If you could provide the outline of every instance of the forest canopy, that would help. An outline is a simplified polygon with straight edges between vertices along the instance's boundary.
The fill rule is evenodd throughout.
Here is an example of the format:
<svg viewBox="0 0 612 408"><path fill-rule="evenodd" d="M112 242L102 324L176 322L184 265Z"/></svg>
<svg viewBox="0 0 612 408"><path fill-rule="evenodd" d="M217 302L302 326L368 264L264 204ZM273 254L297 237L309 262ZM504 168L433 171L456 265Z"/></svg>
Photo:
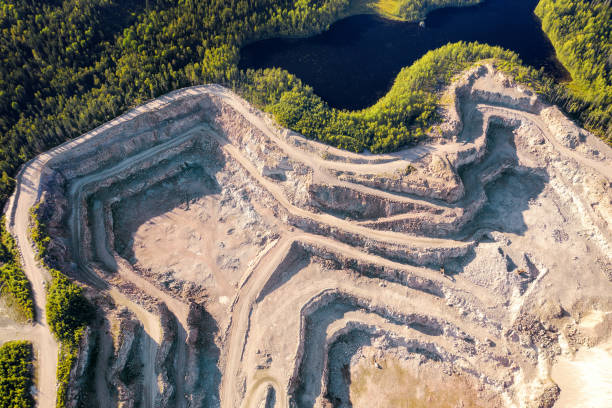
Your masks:
<svg viewBox="0 0 612 408"><path fill-rule="evenodd" d="M34 406L34 401L30 392L33 382L33 353L32 344L26 341L10 341L0 345L0 408L29 408Z"/></svg>
<svg viewBox="0 0 612 408"><path fill-rule="evenodd" d="M359 112L345 112L331 109L305 85L289 73L277 70L242 72L237 68L240 47L255 40L276 36L309 34L325 29L330 23L347 14L358 0L190 0L0 0L0 195L0 202L4 202L12 190L17 167L36 154L90 129L147 100L184 86L215 82L231 87L259 106L273 113L282 124L327 143L356 151L366 148L379 152L394 150L419 138L435 120L436 86L442 85L437 75L444 78L480 58L496 57L511 63L515 72L518 61L514 54L492 47L462 43L447 46L430 53L398 76L391 92L372 107ZM559 57L576 79L570 87L557 86L535 70L520 70L524 82L539 84L538 91L582 120L588 128L602 135L610 128L609 7L606 2L578 0L542 1L539 9L546 31L559 51ZM445 5L469 4L472 0L379 0L407 18L418 17L413 13ZM569 35L562 27L571 27L576 36ZM588 67L583 77L579 68L583 65Z"/></svg>
<svg viewBox="0 0 612 408"><path fill-rule="evenodd" d="M262 71L248 71L241 82L241 91L246 98L273 114L279 123L309 137L341 148L358 152L367 149L376 153L392 151L421 139L437 118L438 91L450 82L452 77L477 61L488 59L497 59L505 62L507 66L533 76L540 73L520 66L520 60L516 54L501 48L475 43L457 42L429 52L412 65L401 70L389 92L374 105L361 111L349 111L332 109L306 85L294 76L279 69L269 69Z"/></svg>
<svg viewBox="0 0 612 408"><path fill-rule="evenodd" d="M608 143L612 143L612 8L609 0L578 1L574 0L541 0L535 10L536 15L541 19L543 29L549 37L555 48L558 58L569 71L573 79L567 88L572 98L561 102L562 106L568 111L577 115L587 127L599 133L607 139Z"/></svg>

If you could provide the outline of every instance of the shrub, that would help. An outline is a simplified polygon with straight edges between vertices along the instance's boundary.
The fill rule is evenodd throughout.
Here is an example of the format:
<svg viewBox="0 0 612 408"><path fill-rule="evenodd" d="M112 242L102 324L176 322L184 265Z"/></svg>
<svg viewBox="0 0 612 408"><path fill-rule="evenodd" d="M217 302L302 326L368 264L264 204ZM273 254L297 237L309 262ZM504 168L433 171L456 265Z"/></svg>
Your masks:
<svg viewBox="0 0 612 408"><path fill-rule="evenodd" d="M34 401L30 393L30 389L33 383L33 369L32 365L33 355L33 351L31 343L24 341L11 341L0 346L0 408L29 408L34 407Z"/></svg>
<svg viewBox="0 0 612 408"><path fill-rule="evenodd" d="M48 246L50 242L50 238L47 234L45 226L40 220L39 216L40 206L40 202L30 209L30 237L37 249L37 258L40 260L44 260L47 254Z"/></svg>
<svg viewBox="0 0 612 408"><path fill-rule="evenodd" d="M9 305L13 307L19 316L26 320L34 320L34 309L31 285L23 271L20 260L20 256L14 239L6 229L6 224L3 216L0 221L0 295L6 300Z"/></svg>
<svg viewBox="0 0 612 408"><path fill-rule="evenodd" d="M80 339L80 334L93 317L94 313L93 307L84 295L81 287L75 284L58 270L51 269L52 280L48 290L46 309L46 314L48 323L52 331L60 342L77 345Z"/></svg>
<svg viewBox="0 0 612 408"><path fill-rule="evenodd" d="M45 308L48 323L52 332L60 343L60 349L58 355L58 366L56 375L58 384L56 407L61 408L66 407L66 398L69 382L70 372L77 359L79 346L84 330L94 317L95 312L93 306L85 296L82 287L78 286L58 270L51 268L46 264L45 258L50 240L44 224L40 220L40 202L30 210L31 222L30 232L32 240L35 244L38 251L37 255L42 265L47 268L52 278L51 282L48 288L47 301Z"/></svg>

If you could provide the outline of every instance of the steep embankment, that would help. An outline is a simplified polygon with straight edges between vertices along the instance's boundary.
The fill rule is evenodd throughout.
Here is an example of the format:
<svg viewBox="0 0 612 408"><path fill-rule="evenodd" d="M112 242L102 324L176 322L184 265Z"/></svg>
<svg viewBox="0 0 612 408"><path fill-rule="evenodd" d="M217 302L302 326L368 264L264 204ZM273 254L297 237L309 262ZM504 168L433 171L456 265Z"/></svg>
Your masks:
<svg viewBox="0 0 612 408"><path fill-rule="evenodd" d="M111 333L101 349L111 359L96 363L96 393L128 407L139 400L164 406L288 406L292 401L307 406L337 403L384 401L405 392L385 385L387 366L427 387L410 394L415 401L437 395L443 400L480 406L552 406L560 390L549 378L550 368L560 356L571 359L572 350L607 341L610 318L601 318L588 330L577 324L587 312L607 314L612 308L610 272L612 152L606 145L488 64L468 70L447 91L444 119L428 143L390 155L361 155L330 148L282 128L227 89L212 85L182 89L129 112L106 125L49 152L25 167L11 212L19 214L41 199L52 236L51 257L67 273L90 286ZM386 390L379 395L364 393L370 387ZM134 364L143 364L143 370L133 377ZM119 391L104 393L105 386Z"/></svg>

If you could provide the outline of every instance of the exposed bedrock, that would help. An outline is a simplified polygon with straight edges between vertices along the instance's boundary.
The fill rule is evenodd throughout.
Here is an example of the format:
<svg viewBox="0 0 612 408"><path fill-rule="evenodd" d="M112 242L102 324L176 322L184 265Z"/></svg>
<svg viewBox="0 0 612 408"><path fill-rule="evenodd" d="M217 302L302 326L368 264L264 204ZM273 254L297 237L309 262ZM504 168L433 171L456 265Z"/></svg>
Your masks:
<svg viewBox="0 0 612 408"><path fill-rule="evenodd" d="M360 173L355 171L334 169L328 171L340 181L392 193L405 194L423 199L438 200L442 202L456 202L464 193L464 186L454 170L452 164L443 156L434 153L430 155L424 153L421 159L412 163L407 163L405 168L398 168L392 172L385 170L382 166L377 170L381 173Z"/></svg>
<svg viewBox="0 0 612 408"><path fill-rule="evenodd" d="M61 155L57 155L48 162L47 167L60 170L64 177L71 180L75 178L94 173L103 168L111 168L127 158L160 145L173 139L178 135L183 135L207 122L210 114L215 111L214 104L207 94L195 94L191 97L173 98L173 94L182 93L178 91L167 95L155 103L160 107L139 112L133 111L116 120L118 124L102 128L98 132L93 131L90 137L83 138L69 147L62 145Z"/></svg>
<svg viewBox="0 0 612 408"><path fill-rule="evenodd" d="M187 401L187 407L192 408L219 406L219 386L221 374L219 367L219 359L220 351L214 340L219 330L216 321L204 307L195 303L190 303L188 319L187 354L185 373L185 380L184 389Z"/></svg>
<svg viewBox="0 0 612 408"><path fill-rule="evenodd" d="M130 316L128 311L125 309L118 313L117 317L119 320L118 327L115 328L114 339L114 350L113 361L109 369L108 378L116 393L115 398L118 407L132 408L139 405L142 397L142 391L140 371L141 361L138 351L143 331L137 320Z"/></svg>
<svg viewBox="0 0 612 408"><path fill-rule="evenodd" d="M174 407L178 405L176 399L184 397L176 394L176 382L183 380L176 375L182 371L184 367L176 367L177 348L178 336L178 324L174 315L170 312L165 304L160 303L158 307L162 332L161 343L158 348L155 360L155 370L157 374L157 380L160 391L158 398L155 402L155 406L161 408L170 407Z"/></svg>
<svg viewBox="0 0 612 408"><path fill-rule="evenodd" d="M487 327L494 333L499 333L501 329L501 324L483 313L482 309L492 307L492 299L487 298L472 285L459 285L444 277L432 276L430 268L416 268L393 263L383 264L380 259L373 258L368 260L356 257L354 258L341 251L331 249L322 245L309 242L296 242L293 247L303 248L287 256L295 263L301 257L314 257L315 261L321 263L330 276L343 270L352 274L354 273L377 282L379 286L384 287L388 285L397 284L444 300L448 306L456 308L467 318L472 319L482 326ZM285 281L289 279L287 269L279 266L267 283L279 287L279 276Z"/></svg>
<svg viewBox="0 0 612 408"><path fill-rule="evenodd" d="M415 310L405 311L400 308L401 301L394 305L383 305L376 299L364 297L354 290L335 290L330 288L309 300L301 309L302 326L317 322L319 315L328 319L325 308L338 309L343 316L346 311L357 310L363 310L382 317L392 323L406 328L410 328L424 335L452 339L456 339L459 343L463 342L461 347L463 352L475 353L474 346L480 347L485 343L485 339L476 339L469 335L460 328L441 317L435 317L435 314ZM301 347L308 345L309 341L301 341L300 348L297 355L302 356L304 352ZM330 323L336 319L329 320ZM473 350L468 352L468 348ZM494 334L489 333L492 337ZM300 361L301 357L296 360Z"/></svg>
<svg viewBox="0 0 612 408"><path fill-rule="evenodd" d="M422 343L391 332L362 325L355 325L338 332L328 350L328 361L323 388L315 406L351 407L355 404L362 404L369 400L367 394L378 393L380 403L386 405L397 400L387 397L396 393L403 403L409 403L415 406L467 406L482 407L499 406L503 404L498 392L487 387L477 386L481 381L476 374L469 374L457 368L455 364L446 359L444 352L438 347L428 347ZM365 377L379 384L370 385L362 380Z"/></svg>
<svg viewBox="0 0 612 408"><path fill-rule="evenodd" d="M336 251L331 250L322 245L300 242L296 242L293 246L300 247L305 251L302 255L310 254L321 258L326 263L326 267L330 269L349 269L357 272L367 277L379 279L390 282L395 282L413 289L421 291L439 297L445 297L445 283L416 273L407 269L401 269L388 266L366 261L362 259L354 258ZM273 282L274 278L272 276L268 282ZM278 270L282 271L282 267L279 266Z"/></svg>
<svg viewBox="0 0 612 408"><path fill-rule="evenodd" d="M382 241L356 233L340 229L308 218L289 215L288 219L289 223L305 231L321 235L328 236L347 244L361 248L367 252L381 256L399 262L418 265L443 265L448 259L460 257L466 254L472 245L471 243L458 242L454 242L450 245L445 242L441 242L439 247L434 246L427 248L422 246L412 245L408 242L404 243L399 243L386 241Z"/></svg>
<svg viewBox="0 0 612 408"><path fill-rule="evenodd" d="M88 382L92 380L91 371L95 369L91 365L95 360L96 344L96 340L89 327L84 332L81 338L75 363L70 372L68 387L66 398L68 408L75 408L84 402L83 400L88 388L92 386Z"/></svg>
<svg viewBox="0 0 612 408"><path fill-rule="evenodd" d="M212 85L183 89L159 98L41 156L38 215L52 237L46 261L90 287L105 323L91 327L71 376L71 400L77 401L81 381L95 364L95 389L86 392L106 407L204 407L373 406L394 397L417 404L430 400L432 406L550 406L564 391L549 378L552 365L583 347L596 347L606 340L611 322L612 220L610 149L531 92L486 64L470 69L445 91L440 113L445 120L433 129L428 142L389 155L351 154L306 139L282 128L227 89Z"/></svg>
<svg viewBox="0 0 612 408"><path fill-rule="evenodd" d="M360 220L371 219L360 224L368 227L383 230L389 230L436 237L467 236L462 231L468 223L473 231L473 220L476 215L488 202L487 185L502 177L506 171L514 169L523 173L532 173L534 178L547 177L546 173L540 168L531 168L519 165L514 142L515 133L521 122L485 113L476 121L485 121L484 129L485 141L480 148L456 158L457 171L466 190L461 200L451 205L433 202L413 200L397 201L372 194L364 193L347 188L318 186L310 190L318 206L328 211ZM469 132L470 128L464 128L464 132ZM524 197L528 200L534 197ZM521 207L514 210L520 211Z"/></svg>
<svg viewBox="0 0 612 408"><path fill-rule="evenodd" d="M311 285L290 302L292 309L299 304L304 304L296 314L302 316L299 331L299 337L293 373L289 382L291 389L302 383L311 384L312 378L304 378L299 367L311 363L299 362L311 358L321 362L324 347L320 346L321 338L309 328L313 324L318 325L319 317L326 322L322 327L326 327L346 313L362 310L373 316L378 316L388 323L401 328L401 336L407 336L409 330L413 333L412 337L425 336L430 337L436 343L443 341L446 346L456 350L455 354L477 356L487 361L496 361L507 368L510 363L503 352L496 356L488 357L488 350L496 341L496 327L490 327L490 332L476 330L472 327L466 331L449 322L443 317L433 311L441 306L431 303L435 297L429 294L418 296L411 294L411 298L416 296L415 306L409 306L403 294L398 297L394 294L400 288L394 288L391 282L386 283L381 291L387 293L383 302L375 297L368 298L366 288L379 287L376 281L366 284L366 280L359 280L353 289L343 273L330 271L323 274L338 277L325 285ZM289 269L298 268L304 270L304 249L300 249L280 264L278 268ZM288 290L282 290L278 282L272 287L265 290L265 303L276 293L278 298L285 298ZM252 327L267 326L266 322L257 320L259 316L278 322L276 315L268 316L264 309L258 314L253 316ZM484 361L475 364L471 371L466 365L466 372L479 377L484 368ZM283 286L305 287L293 276L285 276ZM275 339L280 336L287 340L288 321L284 326L283 334L268 332L266 338ZM316 278L309 273L301 278L306 282ZM313 378L319 378L322 368L312 374ZM381 321L371 321L367 324L377 327ZM285 305L281 304L279 314L286 313ZM480 332L476 338L466 334ZM446 313L450 313L449 317L455 313L449 309ZM269 347L266 342L262 343L265 348ZM429 296L433 299L427 300L424 296ZM272 361L272 369L277 369ZM323 262L329 262L329 256ZM427 312L415 312L422 309Z"/></svg>
<svg viewBox="0 0 612 408"><path fill-rule="evenodd" d="M336 341L337 337L353 330L359 330L372 334L391 333L399 338L408 352L420 354L431 361L452 363L458 369L463 366L465 371L475 376L489 385L497 383L495 368L486 369L484 361L479 361L478 365L468 362L477 353L471 339L459 337L457 342L440 341L435 338L441 336L446 339L456 337L449 333L443 334L444 330L437 323L427 322L415 322L409 323L409 319L399 319L381 315L380 311L374 310L367 313L358 313L355 303L342 299L336 299L308 316L306 327L306 346L300 366L300 384L295 394L299 406L311 406L319 395L325 395L326 383L317 380L326 381L330 345ZM478 353L480 358L488 353L482 347ZM371 318L373 313L378 318ZM489 356L488 360L495 361Z"/></svg>
<svg viewBox="0 0 612 408"><path fill-rule="evenodd" d="M438 208L413 202L395 201L389 198L385 198L361 192L356 190L341 186L321 185L309 184L309 192L316 206L335 213L339 216L347 216L357 220L372 218L387 217L406 212L417 213L433 213L437 215L444 212L444 208Z"/></svg>

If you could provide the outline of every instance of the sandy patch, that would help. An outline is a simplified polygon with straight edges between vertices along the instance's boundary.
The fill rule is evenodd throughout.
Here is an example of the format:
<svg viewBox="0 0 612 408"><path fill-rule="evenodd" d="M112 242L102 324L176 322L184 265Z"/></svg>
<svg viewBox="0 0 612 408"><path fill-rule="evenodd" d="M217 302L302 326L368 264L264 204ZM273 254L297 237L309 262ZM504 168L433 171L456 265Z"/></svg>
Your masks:
<svg viewBox="0 0 612 408"><path fill-rule="evenodd" d="M350 369L350 396L353 408L401 408L484 407L488 405L478 401L477 392L467 380L463 377L453 375L449 376L438 371L426 368L415 370L408 361L397 359L391 356L383 359L361 359L355 366Z"/></svg>
<svg viewBox="0 0 612 408"><path fill-rule="evenodd" d="M612 407L612 342L589 349L580 349L573 358L563 357L552 368L552 378L559 386L561 390L560 396L554 408L591 408Z"/></svg>

